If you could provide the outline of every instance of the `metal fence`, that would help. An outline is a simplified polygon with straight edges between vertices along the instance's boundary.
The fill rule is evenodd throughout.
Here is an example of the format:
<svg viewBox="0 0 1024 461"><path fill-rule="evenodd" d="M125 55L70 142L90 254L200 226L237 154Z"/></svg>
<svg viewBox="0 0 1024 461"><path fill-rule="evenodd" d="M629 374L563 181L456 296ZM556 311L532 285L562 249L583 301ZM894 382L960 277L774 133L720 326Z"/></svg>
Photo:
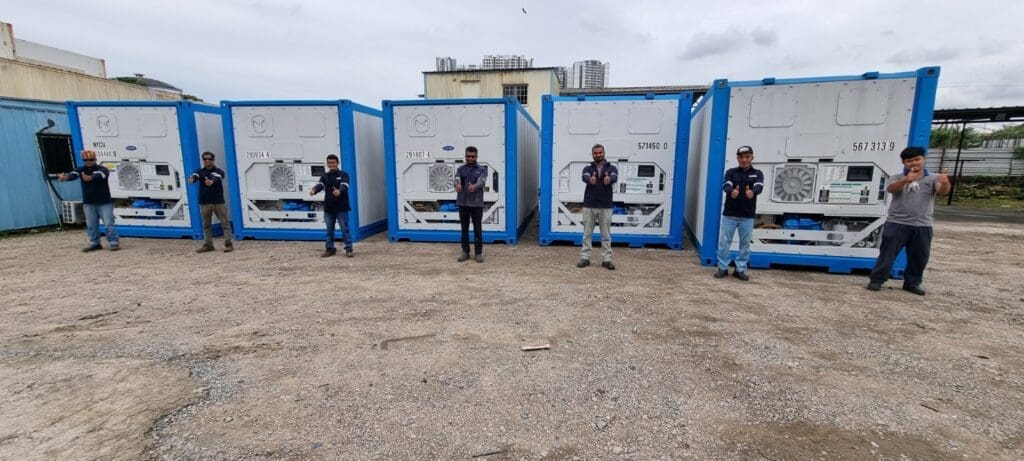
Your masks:
<svg viewBox="0 0 1024 461"><path fill-rule="evenodd" d="M965 149L960 152L961 170L961 176L1024 176L1024 159L1014 158L1013 147L984 147L973 149ZM955 170L955 163L957 156L957 148L946 148L945 153L940 148L930 148L926 162L926 168L932 171L939 171L944 168L952 175Z"/></svg>

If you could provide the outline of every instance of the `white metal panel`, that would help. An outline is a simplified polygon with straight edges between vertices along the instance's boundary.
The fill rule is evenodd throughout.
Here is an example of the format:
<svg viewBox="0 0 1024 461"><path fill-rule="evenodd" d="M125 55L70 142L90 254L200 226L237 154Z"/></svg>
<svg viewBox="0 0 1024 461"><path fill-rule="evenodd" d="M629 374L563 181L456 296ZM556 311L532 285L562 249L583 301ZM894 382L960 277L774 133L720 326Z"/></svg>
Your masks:
<svg viewBox="0 0 1024 461"><path fill-rule="evenodd" d="M708 152L710 140L711 117L713 109L712 97L710 92L703 97L707 99L697 113L692 116L691 121L688 155L687 182L687 202L684 213L691 232L698 244L703 244L704 216L707 198L706 189L708 178L707 174Z"/></svg>
<svg viewBox="0 0 1024 461"><path fill-rule="evenodd" d="M612 235L668 235L672 219L672 191L675 180L676 142L679 102L675 99L651 100L612 100L556 101L553 110L552 177L545 179L551 181L553 195L542 200L551 200L551 231L582 233L582 207L585 185L581 179L582 171L592 160L591 150L594 143L605 146L606 159L614 163L619 171L619 181L613 199L624 204L613 215Z"/></svg>
<svg viewBox="0 0 1024 461"><path fill-rule="evenodd" d="M363 226L387 219L387 200L385 186L386 177L383 138L383 121L381 117L359 112L354 112L354 127L356 154L358 193L359 223Z"/></svg>
<svg viewBox="0 0 1024 461"><path fill-rule="evenodd" d="M524 114L520 112L517 116L517 163L516 167L517 181L517 198L518 204L516 229L518 229L538 206L540 133L538 129L530 122Z"/></svg>
<svg viewBox="0 0 1024 461"><path fill-rule="evenodd" d="M765 173L764 193L758 199L758 225L752 251L794 254L814 254L836 256L876 256L879 234L890 198L884 191L885 180L902 168L898 153L908 144L916 80L909 78L737 87L731 89L725 169L736 166L734 151L743 144L752 146L755 153L753 165ZM793 123L756 123L741 115L760 113L753 107L766 100L793 101ZM783 217L809 216L805 224L789 220L795 227L777 229L789 226ZM778 114L786 111L775 108L775 122L785 118Z"/></svg>
<svg viewBox="0 0 1024 461"><path fill-rule="evenodd" d="M194 112L198 151L195 153L200 157L196 159L197 164L201 165L201 154L208 151L215 154L215 164L223 170L227 171L226 163L228 154L224 152L224 135L221 114L201 112ZM225 177L223 182L225 205L231 211L231 202L230 185L233 178ZM220 222L214 214L213 223Z"/></svg>
<svg viewBox="0 0 1024 461"><path fill-rule="evenodd" d="M178 122L179 115L176 107L118 106L87 106L78 108L83 147L96 151L99 162L111 171L109 182L111 194L115 202L115 214L121 224L136 226L191 227L185 179L189 173L184 171L183 148ZM135 206L144 202L146 206Z"/></svg>
<svg viewBox="0 0 1024 461"><path fill-rule="evenodd" d="M485 207L482 226L484 231L500 231L505 229L506 181L504 104L470 104L448 105L394 106L395 151L398 218L398 229L425 230L459 230L458 210L453 208L456 197L455 188L444 183L463 162L466 147L472 145L478 148L478 163L487 166L489 175L484 195Z"/></svg>
<svg viewBox="0 0 1024 461"><path fill-rule="evenodd" d="M341 138L337 105L309 106L268 106L232 106L231 111L235 144L233 154L237 164L239 184L242 218L246 227L276 229L321 229L323 225L323 192L311 197L308 192L325 170L326 156L330 154L340 155Z"/></svg>

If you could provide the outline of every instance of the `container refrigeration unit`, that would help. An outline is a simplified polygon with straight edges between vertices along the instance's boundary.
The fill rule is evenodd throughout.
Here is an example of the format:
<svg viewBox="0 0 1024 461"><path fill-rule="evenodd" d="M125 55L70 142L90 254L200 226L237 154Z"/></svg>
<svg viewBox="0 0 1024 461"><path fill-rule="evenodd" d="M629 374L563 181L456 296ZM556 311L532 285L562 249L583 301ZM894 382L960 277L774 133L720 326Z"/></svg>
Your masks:
<svg viewBox="0 0 1024 461"><path fill-rule="evenodd" d="M389 227L389 240L456 242L460 240L460 227L454 180L455 171L464 161L465 147L472 145L479 149L478 163L488 168L488 176L484 190L483 241L490 243L500 241L514 245L538 206L538 166L540 143L539 128L521 105L513 99L431 100L384 101L387 162Z"/></svg>
<svg viewBox="0 0 1024 461"><path fill-rule="evenodd" d="M67 102L74 149L77 153L84 149L96 151L98 163L111 170L108 182L113 200L115 220L118 232L123 236L203 239L197 187L188 185L187 178L200 164L200 155L204 150L216 153L218 165L223 167L225 161L221 111L219 107L190 102L137 101L79 102ZM214 223L214 233L220 233L220 223ZM229 208L231 200L224 194Z"/></svg>
<svg viewBox="0 0 1024 461"><path fill-rule="evenodd" d="M320 240L324 238L323 190L311 197L309 192L326 170L326 157L331 153L339 156L341 170L350 174L349 198L351 210L347 219L354 242L386 229L386 204L384 190L384 160L381 111L345 100L322 101L225 101L221 103L225 111L224 130L231 159L227 172L233 180L232 195L238 203L234 210L235 234L243 238L283 240ZM334 232L340 238L340 229Z"/></svg>
<svg viewBox="0 0 1024 461"><path fill-rule="evenodd" d="M687 222L704 265L715 265L723 200L722 183L725 170L736 166L735 151L746 144L754 149L753 166L764 173L765 185L757 201L757 213L751 246L750 267L763 268L781 264L827 268L830 272L841 273L872 268L878 253L882 228L891 198L884 188L889 177L903 171L899 152L908 145L928 147L939 67L928 67L910 72L884 74L875 72L849 76L732 82L725 80L715 81L692 115ZM893 276L901 278L906 259L902 254L894 267ZM738 239L733 238L732 251L738 249Z"/></svg>
<svg viewBox="0 0 1024 461"><path fill-rule="evenodd" d="M685 202L686 158L689 141L689 119L693 92L669 95L543 97L543 134L541 170L540 244L547 245L560 240L580 244L583 237L582 210L586 184L582 181L582 170L592 162L592 145L604 145L607 160L616 166L619 174L613 197L614 201L611 231L613 242L624 242L633 247L656 244L679 250L683 244L683 207ZM594 239L599 239L599 230L595 225Z"/></svg>

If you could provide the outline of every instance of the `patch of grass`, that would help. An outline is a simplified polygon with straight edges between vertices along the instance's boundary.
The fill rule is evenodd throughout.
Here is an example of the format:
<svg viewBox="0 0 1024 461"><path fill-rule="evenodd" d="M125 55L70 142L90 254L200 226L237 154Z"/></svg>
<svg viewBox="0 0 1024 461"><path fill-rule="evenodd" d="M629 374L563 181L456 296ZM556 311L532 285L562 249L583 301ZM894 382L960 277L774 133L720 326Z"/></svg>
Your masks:
<svg viewBox="0 0 1024 461"><path fill-rule="evenodd" d="M959 206L996 209L1024 210L1024 200L1018 200L1011 197L968 198L956 197L953 202L953 206ZM947 202L947 197L936 197L936 203L944 206Z"/></svg>

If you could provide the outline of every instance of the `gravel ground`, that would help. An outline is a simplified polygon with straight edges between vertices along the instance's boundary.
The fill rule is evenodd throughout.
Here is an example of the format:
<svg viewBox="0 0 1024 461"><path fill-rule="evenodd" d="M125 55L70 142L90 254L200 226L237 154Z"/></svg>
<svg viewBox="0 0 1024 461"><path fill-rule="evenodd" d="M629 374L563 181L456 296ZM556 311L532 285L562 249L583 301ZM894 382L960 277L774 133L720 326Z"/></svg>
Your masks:
<svg viewBox="0 0 1024 461"><path fill-rule="evenodd" d="M319 258L321 243L243 241L233 253L194 254L196 243L182 240L123 239L123 251L82 254L83 230L24 235L0 240L2 322L0 330L0 459L679 459L1024 459L1024 232L1018 224L937 223L925 298L909 294L891 282L880 294L864 290L865 275L834 275L812 270L753 271L751 282L713 279L691 250L616 248L617 271L574 267L579 249L569 246L538 247L534 228L518 246L487 246L485 263L456 263L457 245L388 242L383 234L356 244L356 258ZM548 342L551 349L523 353L521 345Z"/></svg>

